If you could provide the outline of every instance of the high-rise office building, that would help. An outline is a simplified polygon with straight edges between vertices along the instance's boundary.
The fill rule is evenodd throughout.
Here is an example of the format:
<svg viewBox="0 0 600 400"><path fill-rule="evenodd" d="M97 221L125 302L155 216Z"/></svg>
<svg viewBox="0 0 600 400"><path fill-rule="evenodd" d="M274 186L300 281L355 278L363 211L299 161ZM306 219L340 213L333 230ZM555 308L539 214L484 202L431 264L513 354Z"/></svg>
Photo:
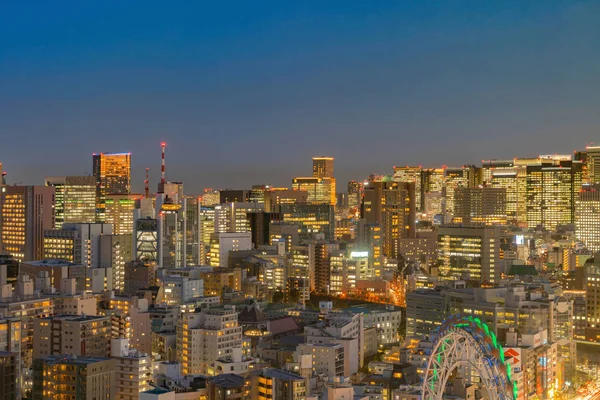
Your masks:
<svg viewBox="0 0 600 400"><path fill-rule="evenodd" d="M582 163L585 167L586 171L587 179L590 184L600 184L600 146L587 146L585 153L585 158Z"/></svg>
<svg viewBox="0 0 600 400"><path fill-rule="evenodd" d="M415 184L411 182L394 182L391 176L387 176L379 180L371 181L365 187L363 201L363 217L367 224L379 224L381 228L382 250L384 256L396 258L398 254L398 243L399 239L414 237L416 230L415 195Z"/></svg>
<svg viewBox="0 0 600 400"><path fill-rule="evenodd" d="M107 194L105 200L105 223L112 224L113 228L113 233L116 235L132 234L134 225L134 212L136 200L141 198L142 196L138 194Z"/></svg>
<svg viewBox="0 0 600 400"><path fill-rule="evenodd" d="M203 207L209 207L218 204L220 204L220 193L218 190L214 190L211 188L204 188L203 193L200 200Z"/></svg>
<svg viewBox="0 0 600 400"><path fill-rule="evenodd" d="M442 279L468 279L490 283L498 282L503 272L500 263L500 246L501 232L500 227L495 226L475 227L451 226L441 226L438 231L437 243L439 255L438 259L441 263L440 270Z"/></svg>
<svg viewBox="0 0 600 400"><path fill-rule="evenodd" d="M134 240L134 245L133 254L135 260L150 261L158 261L159 233L159 224L157 219L149 218L136 219L134 225L134 232L133 236Z"/></svg>
<svg viewBox="0 0 600 400"><path fill-rule="evenodd" d="M484 187L502 188L506 190L506 212L508 222L515 224L527 221L523 211L525 206L525 180L520 178L525 176L525 167L517 164L517 159L513 160L488 160L482 162L481 180Z"/></svg>
<svg viewBox="0 0 600 400"><path fill-rule="evenodd" d="M173 203L169 199L162 204L158 220L158 264L160 268L170 268L183 267L183 259L184 228L181 217L182 209L180 204Z"/></svg>
<svg viewBox="0 0 600 400"><path fill-rule="evenodd" d="M308 202L312 204L327 204L336 205L337 199L335 189L336 187L335 178L329 177L318 177L314 176L312 177L294 177L292 181L292 188L296 191L304 191L308 193Z"/></svg>
<svg viewBox="0 0 600 400"><path fill-rule="evenodd" d="M464 166L457 168L444 168L445 175L444 178L444 182L445 212L452 214L455 212L454 205L454 194L456 189L460 187L474 187L480 184L481 176L481 169L474 166Z"/></svg>
<svg viewBox="0 0 600 400"><path fill-rule="evenodd" d="M394 181L399 182L413 182L415 185L415 207L417 212L424 210L424 198L423 193L424 189L423 180L424 175L423 170L421 166L394 166Z"/></svg>
<svg viewBox="0 0 600 400"><path fill-rule="evenodd" d="M227 189L219 191L219 204L234 202L248 202L250 199L250 191L246 190L240 190Z"/></svg>
<svg viewBox="0 0 600 400"><path fill-rule="evenodd" d="M103 222L105 217L105 202L107 194L129 194L131 189L131 153L100 153L93 155L93 175L95 179L96 187L96 216L98 221Z"/></svg>
<svg viewBox="0 0 600 400"><path fill-rule="evenodd" d="M264 208L265 212L278 212L278 206L282 204L289 204L306 203L308 200L308 192L300 190L266 190L264 193Z"/></svg>
<svg viewBox="0 0 600 400"><path fill-rule="evenodd" d="M311 281L311 290L321 293L329 293L330 285L330 257L333 252L340 250L340 243L338 242L323 241L319 240L308 243L309 251L309 277Z"/></svg>
<svg viewBox="0 0 600 400"><path fill-rule="evenodd" d="M91 176L63 176L59 177L46 177L45 181L45 185L54 187L55 193L54 229L61 229L63 223L91 223L96 221L96 187L95 178Z"/></svg>
<svg viewBox="0 0 600 400"><path fill-rule="evenodd" d="M362 182L350 181L347 188L348 194L348 207L352 210L356 210L357 215L359 213L362 201L362 195L364 187Z"/></svg>
<svg viewBox="0 0 600 400"><path fill-rule="evenodd" d="M596 186L588 186L586 185L578 195L575 207L575 232L577 239L584 243L586 247L594 253L600 251L600 187Z"/></svg>
<svg viewBox="0 0 600 400"><path fill-rule="evenodd" d="M487 225L506 224L507 220L506 209L506 189L502 188L480 187L457 187L454 192L454 222L466 224L483 224Z"/></svg>
<svg viewBox="0 0 600 400"><path fill-rule="evenodd" d="M314 204L327 204L336 205L337 201L336 185L336 181L334 177L334 157L313 157L313 170L312 177L294 177L292 183L293 190L308 191L308 202Z"/></svg>
<svg viewBox="0 0 600 400"><path fill-rule="evenodd" d="M582 186L582 166L581 162L567 160L551 161L546 161L536 164L527 165L526 197L527 223L530 228L542 226L549 230L554 230L559 226L573 223L575 219L575 203Z"/></svg>
<svg viewBox="0 0 600 400"><path fill-rule="evenodd" d="M46 357L35 360L33 374L32 400L63 399L89 400L98 399L115 399L115 360L105 358L89 357L74 357L63 355Z"/></svg>
<svg viewBox="0 0 600 400"><path fill-rule="evenodd" d="M0 207L0 248L19 261L29 261L43 258L43 245L44 231L53 228L54 220L54 188L43 186L3 186L1 194Z"/></svg>
<svg viewBox="0 0 600 400"><path fill-rule="evenodd" d="M193 266L202 265L203 261L201 258L202 253L200 248L201 246L199 220L200 222L200 199L196 197L185 196L182 201L184 202L183 209L184 207L185 229L185 257L184 262L185 266Z"/></svg>
<svg viewBox="0 0 600 400"><path fill-rule="evenodd" d="M585 315L586 325L585 336L588 341L596 342L600 342L600 264L596 259L587 261L584 267L585 269L585 282L584 286L586 292L585 296L586 302L586 317Z"/></svg>
<svg viewBox="0 0 600 400"><path fill-rule="evenodd" d="M334 157L327 157L324 156L320 157L312 157L313 163L313 176L318 177L334 177Z"/></svg>
<svg viewBox="0 0 600 400"><path fill-rule="evenodd" d="M208 257L209 259L209 266L227 268L229 263L229 251L239 251L250 250L252 249L251 232L216 232L211 235L210 249Z"/></svg>
<svg viewBox="0 0 600 400"><path fill-rule="evenodd" d="M327 240L334 238L335 221L334 208L331 204L282 204L280 207L280 220L286 223L298 225L301 238L306 239L314 238L318 234L323 234Z"/></svg>
<svg viewBox="0 0 600 400"><path fill-rule="evenodd" d="M44 231L43 244L43 256L38 259L48 258L65 260L89 268L96 268L100 267L100 237L103 235L112 235L112 224L100 223L78 223L76 224L63 224L63 228L59 230L48 230Z"/></svg>

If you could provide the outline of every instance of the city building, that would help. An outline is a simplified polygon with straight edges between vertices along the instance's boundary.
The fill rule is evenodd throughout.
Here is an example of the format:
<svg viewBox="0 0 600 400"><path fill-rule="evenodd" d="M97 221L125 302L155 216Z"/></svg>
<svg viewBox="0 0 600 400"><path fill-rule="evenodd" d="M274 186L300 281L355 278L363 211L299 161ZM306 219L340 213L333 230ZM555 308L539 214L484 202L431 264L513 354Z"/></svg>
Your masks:
<svg viewBox="0 0 600 400"><path fill-rule="evenodd" d="M115 399L115 360L95 357L74 357L62 355L38 358L34 361L32 400L56 399L61 398L89 400L100 399Z"/></svg>
<svg viewBox="0 0 600 400"><path fill-rule="evenodd" d="M251 395L250 399L255 400L282 399L280 400L304 400L307 394L307 390L305 378L290 372L272 368L266 368L259 374L251 376Z"/></svg>
<svg viewBox="0 0 600 400"><path fill-rule="evenodd" d="M126 295L134 295L141 289L147 289L157 284L157 265L155 261L137 260L139 261L133 261L126 263L124 274L124 284L123 293Z"/></svg>
<svg viewBox="0 0 600 400"><path fill-rule="evenodd" d="M249 394L249 390L245 378L239 375L232 373L223 373L214 377L210 377L207 381L207 390L208 398L218 400L245 400Z"/></svg>
<svg viewBox="0 0 600 400"><path fill-rule="evenodd" d="M506 201L507 195L505 188L480 187L457 187L454 191L454 215L453 222L467 225L476 224L494 225L507 223Z"/></svg>
<svg viewBox="0 0 600 400"><path fill-rule="evenodd" d="M454 168L444 167L444 184L445 212L453 215L455 212L455 206L454 202L455 196L455 189L460 188L475 187L480 184L481 176L481 168L476 167L471 165L472 166L465 166Z"/></svg>
<svg viewBox="0 0 600 400"><path fill-rule="evenodd" d="M105 208L106 196L109 194L129 194L131 189L131 153L101 153L97 154L93 154L93 175L96 185L96 205L97 221L104 222L105 218Z"/></svg>
<svg viewBox="0 0 600 400"><path fill-rule="evenodd" d="M534 228L542 226L551 231L562 225L575 223L575 206L582 184L582 163L577 161L544 161L539 163L527 165L526 197L527 223L529 228Z"/></svg>
<svg viewBox="0 0 600 400"><path fill-rule="evenodd" d="M251 231L238 233L234 232L217 232L212 234L211 238L209 256L209 266L216 267L227 268L229 263L229 258L230 252L235 251L251 250L253 248L251 240Z"/></svg>
<svg viewBox="0 0 600 400"><path fill-rule="evenodd" d="M301 190L271 190L273 189L264 191L264 208L265 212L279 212L279 205L284 204L289 204L308 203L308 192Z"/></svg>
<svg viewBox="0 0 600 400"><path fill-rule="evenodd" d="M158 261L159 234L158 221L157 219L149 218L136 219L134 225L134 260L154 261Z"/></svg>
<svg viewBox="0 0 600 400"><path fill-rule="evenodd" d="M465 279L491 283L499 282L503 270L500 257L500 246L501 228L496 226L475 227L453 226L441 226L438 231L438 259L441 263L440 272L442 279L454 280L459 279Z"/></svg>
<svg viewBox="0 0 600 400"><path fill-rule="evenodd" d="M311 204L326 204L335 205L337 202L336 194L335 190L336 186L335 178L329 177L319 177L314 176L310 177L294 177L292 181L292 190L297 191L308 192L307 202Z"/></svg>
<svg viewBox="0 0 600 400"><path fill-rule="evenodd" d="M43 242L45 230L52 229L54 224L54 188L43 186L7 186L2 187L0 195L0 249L18 261L38 260L44 258Z"/></svg>
<svg viewBox="0 0 600 400"><path fill-rule="evenodd" d="M280 215L281 221L290 224L297 225L299 228L300 239L306 239L315 238L318 234L322 234L327 239L334 239L335 219L334 207L329 204L282 204L280 207Z"/></svg>
<svg viewBox="0 0 600 400"><path fill-rule="evenodd" d="M184 251L185 235L183 212L181 205L167 197L163 204L160 207L158 222L158 262L159 268L169 268L182 267L185 259Z"/></svg>
<svg viewBox="0 0 600 400"><path fill-rule="evenodd" d="M94 177L90 176L63 176L59 177L46 177L44 185L54 187L55 192L54 225L54 229L61 229L64 223L92 223L96 221L96 186Z"/></svg>
<svg viewBox="0 0 600 400"><path fill-rule="evenodd" d="M100 268L100 240L102 235L110 235L114 232L111 224L101 223L64 223L61 230L46 230L43 234L43 257L38 258L64 260L78 265L82 265L87 268Z"/></svg>
<svg viewBox="0 0 600 400"><path fill-rule="evenodd" d="M415 236L416 230L415 191L415 186L413 182L395 182L389 175L379 180L375 180L365 185L363 201L363 217L367 224L377 224L381 227L382 249L382 255L392 258L397 258L398 254L399 240Z"/></svg>
<svg viewBox="0 0 600 400"><path fill-rule="evenodd" d="M215 308L203 309L199 312L182 314L177 326L177 358L181 364L181 373L186 374L207 374L210 367L216 360L232 355L234 349L242 347L242 327L238 325L238 315L234 306L228 306Z"/></svg>
<svg viewBox="0 0 600 400"><path fill-rule="evenodd" d="M20 359L20 373L21 393L31 389L31 375L30 370L33 360L34 326L34 322L39 318L47 317L53 314L53 303L49 298L43 297L38 298L33 296L33 289L31 284L25 292L18 292L13 298L3 299L0 300L0 314L5 318L16 318L20 320L21 326L20 338L21 342L20 346L21 350ZM20 277L20 283L24 281L24 277Z"/></svg>
<svg viewBox="0 0 600 400"><path fill-rule="evenodd" d="M160 288L156 298L157 303L162 303L168 305L173 305L182 304L194 299L199 298L204 296L204 281L201 279L197 279L186 277L170 275L168 273L164 273L159 279Z"/></svg>
<svg viewBox="0 0 600 400"><path fill-rule="evenodd" d="M136 400L139 398L141 392L151 390L152 372L152 359L150 355L129 348L129 339L112 339L111 344L111 358L115 363L115 399Z"/></svg>
<svg viewBox="0 0 600 400"><path fill-rule="evenodd" d="M394 166L393 180L396 182L412 182L415 186L415 208L417 212L422 212L424 209L424 192L425 186L423 182L425 175L421 166Z"/></svg>
<svg viewBox="0 0 600 400"><path fill-rule="evenodd" d="M600 251L600 191L598 187L594 186L584 186L582 190L578 195L575 207L575 230L576 238L585 244L586 247L594 253ZM600 158L598 161L600 169Z"/></svg>
<svg viewBox="0 0 600 400"><path fill-rule="evenodd" d="M134 229L134 212L136 200L141 198L142 196L138 194L118 194L108 193L105 198L105 223L113 225L113 234L118 235L132 234Z"/></svg>
<svg viewBox="0 0 600 400"><path fill-rule="evenodd" d="M57 315L34 319L33 324L34 328L33 339L33 359L53 355L70 354L75 356L106 357L110 356L111 325L109 317L82 315Z"/></svg>
<svg viewBox="0 0 600 400"><path fill-rule="evenodd" d="M587 172L587 177L588 183L593 184L600 184L600 146L586 146L585 155L585 165Z"/></svg>
<svg viewBox="0 0 600 400"><path fill-rule="evenodd" d="M0 400L10 400L20 398L19 375L19 352L9 352L0 350Z"/></svg>

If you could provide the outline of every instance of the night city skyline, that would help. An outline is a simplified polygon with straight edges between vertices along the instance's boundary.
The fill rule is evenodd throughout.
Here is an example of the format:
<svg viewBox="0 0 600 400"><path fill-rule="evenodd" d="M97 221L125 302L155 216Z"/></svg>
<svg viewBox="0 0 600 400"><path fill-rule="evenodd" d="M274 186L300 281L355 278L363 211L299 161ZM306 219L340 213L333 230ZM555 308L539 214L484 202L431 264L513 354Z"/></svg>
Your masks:
<svg viewBox="0 0 600 400"><path fill-rule="evenodd" d="M494 159L535 156L539 153L569 153L598 139L600 94L598 43L600 29L596 23L600 8L597 3L548 1L541 4L514 2L444 2L435 6L418 3L348 2L321 5L265 3L255 8L244 6L195 5L187 9L137 8L131 2L116 9L75 4L65 11L41 3L32 11L19 4L0 5L0 131L14 150L1 152L9 182L43 183L43 175L91 174L91 152L132 152L132 183L134 191L142 191L145 167L150 167L152 183L159 179L160 141L167 141L168 178L183 181L189 193L199 193L203 187L244 187L254 184L288 185L292 177L310 173L306 160L315 155L334 155L339 182L362 179L371 173L391 173L391 165L456 166Z"/></svg>

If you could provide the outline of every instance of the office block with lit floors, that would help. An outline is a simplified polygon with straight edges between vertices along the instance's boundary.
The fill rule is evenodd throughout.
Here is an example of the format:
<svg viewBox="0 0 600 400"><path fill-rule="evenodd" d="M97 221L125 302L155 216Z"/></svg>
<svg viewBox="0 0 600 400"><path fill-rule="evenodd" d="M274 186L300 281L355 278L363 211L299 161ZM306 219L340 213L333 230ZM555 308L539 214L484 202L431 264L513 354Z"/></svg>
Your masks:
<svg viewBox="0 0 600 400"><path fill-rule="evenodd" d="M94 176L62 176L58 177L46 177L45 184L55 188L55 220L54 229L61 229L64 223L92 223L96 221L96 184Z"/></svg>
<svg viewBox="0 0 600 400"><path fill-rule="evenodd" d="M43 258L43 245L44 231L54 228L54 188L43 186L4 186L1 193L0 204L0 249L9 254L18 261L38 260Z"/></svg>
<svg viewBox="0 0 600 400"><path fill-rule="evenodd" d="M131 153L100 153L93 155L93 175L95 179L96 187L96 205L97 221L102 222L105 220L105 203L107 194L129 194L131 189Z"/></svg>

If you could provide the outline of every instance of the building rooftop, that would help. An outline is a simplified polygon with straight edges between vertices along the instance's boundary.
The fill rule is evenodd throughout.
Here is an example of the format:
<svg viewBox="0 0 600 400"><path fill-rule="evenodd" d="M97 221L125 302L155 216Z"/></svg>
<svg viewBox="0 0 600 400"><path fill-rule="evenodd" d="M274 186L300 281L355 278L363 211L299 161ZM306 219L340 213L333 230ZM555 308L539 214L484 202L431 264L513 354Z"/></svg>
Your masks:
<svg viewBox="0 0 600 400"><path fill-rule="evenodd" d="M70 321L81 322L102 319L110 319L110 317L103 316L87 315L83 314L81 315L77 315L64 314L60 315L55 315L41 318L47 320L58 319Z"/></svg>
<svg viewBox="0 0 600 400"><path fill-rule="evenodd" d="M304 380L304 378L303 377L296 374L278 369L272 368L268 368L270 369L265 369L262 374L266 377L274 378L284 380Z"/></svg>
<svg viewBox="0 0 600 400"><path fill-rule="evenodd" d="M109 361L109 358L95 357L85 357L66 355L53 355L51 356L42 357L39 359L46 363L57 364L82 365L86 365L98 362Z"/></svg>
<svg viewBox="0 0 600 400"><path fill-rule="evenodd" d="M72 266L76 266L77 264L72 263L62 259L43 259L45 260L28 261L21 263L32 266L45 267L49 266L54 267Z"/></svg>
<svg viewBox="0 0 600 400"><path fill-rule="evenodd" d="M246 380L242 376L234 374L221 374L214 377L211 377L210 380L212 382L217 386L225 388L234 388L244 386Z"/></svg>
<svg viewBox="0 0 600 400"><path fill-rule="evenodd" d="M154 394L158 395L168 393L172 391L160 387L156 387L152 389L141 393L152 394Z"/></svg>

